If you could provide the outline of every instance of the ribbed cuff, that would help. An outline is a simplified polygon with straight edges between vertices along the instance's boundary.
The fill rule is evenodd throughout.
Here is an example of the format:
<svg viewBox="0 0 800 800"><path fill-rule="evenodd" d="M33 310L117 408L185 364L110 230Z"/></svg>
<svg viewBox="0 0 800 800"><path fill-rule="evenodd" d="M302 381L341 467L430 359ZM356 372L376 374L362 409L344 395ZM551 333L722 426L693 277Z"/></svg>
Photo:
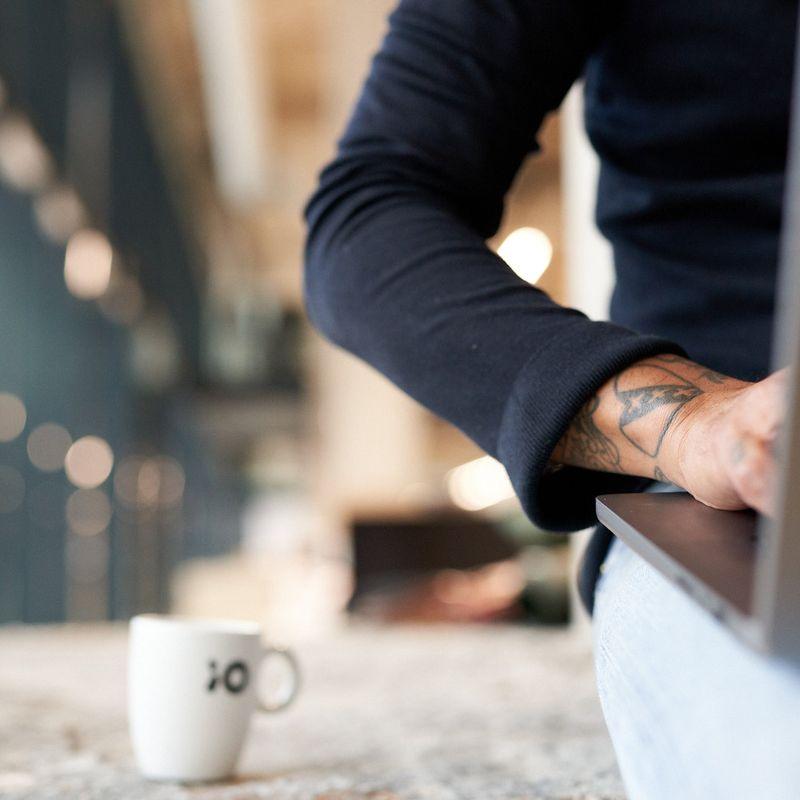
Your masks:
<svg viewBox="0 0 800 800"><path fill-rule="evenodd" d="M636 490L648 482L641 478L568 467L553 471L547 469L553 450L584 403L608 380L637 361L658 354L686 355L680 346L658 337L638 334L610 323L580 320L569 331L563 331L545 348L525 364L517 378L503 415L498 442L498 456L506 468L524 509L533 522L545 530L568 531L584 528L595 522L595 497L600 494Z"/></svg>

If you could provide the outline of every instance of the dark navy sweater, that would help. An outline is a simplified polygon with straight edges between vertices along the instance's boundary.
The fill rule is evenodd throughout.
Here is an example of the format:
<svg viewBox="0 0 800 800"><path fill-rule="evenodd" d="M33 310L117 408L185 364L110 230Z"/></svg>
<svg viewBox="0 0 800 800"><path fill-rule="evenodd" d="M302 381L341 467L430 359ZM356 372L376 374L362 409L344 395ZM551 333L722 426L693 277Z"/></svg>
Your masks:
<svg viewBox="0 0 800 800"><path fill-rule="evenodd" d="M762 378L768 371L797 5L793 0L401 0L333 161L324 171L307 209L306 298L311 319L328 338L364 358L428 408L455 424L506 466L527 515L546 530L575 530L592 524L596 494L643 487L643 480L573 468L547 469L552 450L582 404L612 375L643 357L662 352L683 352L704 365L743 379ZM545 116L559 105L573 81L585 76L587 130L601 161L596 220L613 247L617 279L609 322L596 322L552 302L544 293L518 279L484 243L498 228L505 194L524 157L537 150L537 132ZM587 603L609 539L600 531L590 545L581 583Z"/></svg>

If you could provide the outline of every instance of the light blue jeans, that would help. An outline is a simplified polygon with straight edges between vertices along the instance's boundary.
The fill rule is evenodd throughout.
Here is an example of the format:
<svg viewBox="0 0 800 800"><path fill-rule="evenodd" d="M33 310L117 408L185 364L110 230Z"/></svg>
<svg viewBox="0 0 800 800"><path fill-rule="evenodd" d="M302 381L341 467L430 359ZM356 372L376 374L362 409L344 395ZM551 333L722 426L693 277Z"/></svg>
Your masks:
<svg viewBox="0 0 800 800"><path fill-rule="evenodd" d="M620 541L614 541L597 588L593 623L596 669L600 700L630 800L800 800L800 670L753 653Z"/></svg>

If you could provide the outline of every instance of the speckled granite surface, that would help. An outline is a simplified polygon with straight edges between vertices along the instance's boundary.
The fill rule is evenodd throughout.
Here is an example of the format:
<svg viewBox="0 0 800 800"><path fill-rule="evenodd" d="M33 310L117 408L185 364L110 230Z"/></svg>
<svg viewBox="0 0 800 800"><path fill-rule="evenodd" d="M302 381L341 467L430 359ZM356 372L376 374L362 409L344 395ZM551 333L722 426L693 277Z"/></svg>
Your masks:
<svg viewBox="0 0 800 800"><path fill-rule="evenodd" d="M345 631L327 640L298 648L305 674L305 690L296 705L279 717L256 717L236 782L192 787L146 783L135 774L125 728L125 631L121 628L0 628L0 796L5 800L49 800L59 798L94 800L457 800L622 799L623 794L595 695L588 642L572 633L508 628L405 628Z"/></svg>

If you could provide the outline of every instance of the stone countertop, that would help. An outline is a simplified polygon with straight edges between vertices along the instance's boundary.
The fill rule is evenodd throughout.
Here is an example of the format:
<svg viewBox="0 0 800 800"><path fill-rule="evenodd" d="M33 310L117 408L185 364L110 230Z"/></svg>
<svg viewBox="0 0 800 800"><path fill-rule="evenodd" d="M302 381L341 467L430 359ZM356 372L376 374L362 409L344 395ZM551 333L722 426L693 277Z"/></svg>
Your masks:
<svg viewBox="0 0 800 800"><path fill-rule="evenodd" d="M0 797L4 800L54 800L58 798L101 800L446 800L623 799L621 785L595 694L589 646L584 637L572 632L505 627L352 628L297 649L304 673L303 693L292 708L275 716L256 715L235 782L197 786L147 783L136 775L126 731L125 704L126 630L120 626L0 627Z"/></svg>

